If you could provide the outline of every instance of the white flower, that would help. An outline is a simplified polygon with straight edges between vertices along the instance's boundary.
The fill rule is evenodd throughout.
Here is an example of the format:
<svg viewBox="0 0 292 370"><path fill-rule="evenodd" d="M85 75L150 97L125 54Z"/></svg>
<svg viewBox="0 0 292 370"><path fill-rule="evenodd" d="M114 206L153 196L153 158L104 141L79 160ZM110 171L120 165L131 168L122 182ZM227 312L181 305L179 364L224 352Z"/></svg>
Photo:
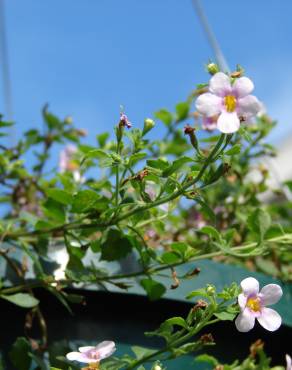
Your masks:
<svg viewBox="0 0 292 370"><path fill-rule="evenodd" d="M260 111L261 107L260 103L256 97L250 94L254 87L253 81L246 77L240 77L232 84L229 76L222 72L218 72L210 79L209 88L209 92L203 94L198 97L196 103L196 107L199 113L206 117L213 117L218 115L217 127L221 132L229 134L236 132L239 128L241 119L245 120L255 115Z"/></svg>
<svg viewBox="0 0 292 370"><path fill-rule="evenodd" d="M287 367L286 365L286 370L292 370L292 361L291 357L287 354L286 355L286 361Z"/></svg>
<svg viewBox="0 0 292 370"><path fill-rule="evenodd" d="M283 294L281 287L276 284L269 284L263 287L259 293L259 283L254 277L248 277L241 282L242 293L238 297L238 302L241 312L237 317L235 321L236 328L241 332L249 332L254 326L256 318L261 326L270 331L276 331L280 326L282 321L280 315L275 310L265 307L277 303Z"/></svg>
<svg viewBox="0 0 292 370"><path fill-rule="evenodd" d="M77 361L83 363L93 364L94 363L98 363L102 360L110 356L114 353L116 349L115 344L113 341L103 341L95 347L93 346L87 346L78 348L79 352L71 352L66 355L66 358L70 361Z"/></svg>

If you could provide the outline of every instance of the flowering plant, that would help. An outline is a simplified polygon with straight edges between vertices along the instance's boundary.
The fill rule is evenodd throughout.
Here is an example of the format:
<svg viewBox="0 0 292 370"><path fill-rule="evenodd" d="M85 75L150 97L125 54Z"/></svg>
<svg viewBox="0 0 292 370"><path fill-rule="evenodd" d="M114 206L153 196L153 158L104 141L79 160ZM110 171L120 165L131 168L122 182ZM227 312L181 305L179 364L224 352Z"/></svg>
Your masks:
<svg viewBox="0 0 292 370"><path fill-rule="evenodd" d="M264 272L288 283L292 279L291 263L291 204L285 201L284 187L292 184L283 184L273 193L268 188L269 171L260 158L275 156L275 149L264 140L276 123L261 111L259 100L250 94L254 86L240 68L232 74L217 72L211 77L209 84L199 85L190 95L187 100L176 105L174 114L164 108L155 113L156 125L165 125L165 136L158 140L152 133L155 129L155 120L147 118L142 128L130 122L126 114L122 113L113 133L98 134L96 146L80 143L85 132L74 127L71 118L59 119L45 108L42 113L46 127L44 132L32 128L14 147L0 145L0 178L3 208L1 224L1 257L7 273L2 276L0 298L28 310L25 321L25 337L18 338L13 346L9 356L14 367L21 370L30 369L32 365L42 369L79 368L78 362L84 363L87 369L146 369L149 362L153 370L166 369L165 362L187 354L201 352L215 343L212 334L202 330L220 321L235 321L236 328L242 332L252 330L256 318L267 331L277 330L281 324L281 317L275 310L265 307L281 299L282 289L278 284L269 284L259 291L259 283L251 275L256 271ZM197 261L210 259L230 264L245 266L247 278L230 284L220 291L213 284L217 281L209 281L208 285L185 295L194 304L186 316L169 317L156 331L148 332L147 336L163 338L164 343L159 349L134 347L132 355L112 356L116 346L111 337L97 346L83 346L77 351L67 350L55 358L50 353L50 340L38 293L41 288L48 291L70 311L72 303L82 302L83 298L66 289L72 287L118 289L131 291L132 285L138 284L152 300L158 300L170 289L179 291L183 279L195 279L198 274L207 274L196 266ZM259 344L242 364L222 365L215 358L199 355L196 360L207 360L215 369L254 369L261 353L259 369L269 369L270 363ZM55 144L62 145L58 171L49 160L51 151ZM40 338L34 338L31 333L37 321L41 332ZM171 280L170 285L160 278L163 271ZM12 124L1 120L0 126L3 131ZM182 274L178 271L183 265L192 268ZM124 261L132 256L132 264L125 268ZM119 262L119 271L113 268L112 262ZM287 356L288 369L292 363ZM254 170L259 178L255 179Z"/></svg>

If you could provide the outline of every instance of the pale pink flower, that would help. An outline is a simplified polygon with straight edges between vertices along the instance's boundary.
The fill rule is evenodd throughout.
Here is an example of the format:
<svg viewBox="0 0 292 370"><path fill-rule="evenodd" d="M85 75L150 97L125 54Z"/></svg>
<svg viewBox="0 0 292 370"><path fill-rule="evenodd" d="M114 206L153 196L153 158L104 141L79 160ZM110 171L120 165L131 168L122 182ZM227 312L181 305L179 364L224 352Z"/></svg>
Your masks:
<svg viewBox="0 0 292 370"><path fill-rule="evenodd" d="M202 119L202 128L207 131L215 131L213 130L217 129L217 124L218 116L214 116L210 117L204 116Z"/></svg>
<svg viewBox="0 0 292 370"><path fill-rule="evenodd" d="M287 367L286 365L286 370L292 370L292 361L291 357L287 354L286 355L286 361Z"/></svg>
<svg viewBox="0 0 292 370"><path fill-rule="evenodd" d="M203 94L198 97L196 101L196 107L199 113L206 117L211 117L218 116L217 127L221 132L229 134L237 131L240 126L240 121L248 119L257 114L261 108L260 103L256 97L250 94L254 88L253 82L248 77L240 77L232 84L229 76L222 72L218 72L210 79L209 86L209 92Z"/></svg>
<svg viewBox="0 0 292 370"><path fill-rule="evenodd" d="M73 145L68 145L60 152L59 163L59 168L61 173L68 172L66 171L71 172L75 181L80 183L84 182L84 178L82 177L80 172L79 169L79 165L74 161L74 157L77 152L77 147Z"/></svg>
<svg viewBox="0 0 292 370"><path fill-rule="evenodd" d="M241 282L242 293L238 297L238 302L241 312L237 317L235 321L236 328L241 332L248 332L254 327L256 318L261 326L270 331L276 331L280 326L282 321L280 315L275 310L265 307L277 303L283 294L281 287L276 284L269 284L263 287L259 293L259 283L254 277L248 277Z"/></svg>
<svg viewBox="0 0 292 370"><path fill-rule="evenodd" d="M83 363L98 363L102 360L110 356L114 353L116 349L115 344L113 341L103 341L95 347L93 346L87 346L78 348L79 352L71 352L66 355L66 358L70 361L77 361Z"/></svg>

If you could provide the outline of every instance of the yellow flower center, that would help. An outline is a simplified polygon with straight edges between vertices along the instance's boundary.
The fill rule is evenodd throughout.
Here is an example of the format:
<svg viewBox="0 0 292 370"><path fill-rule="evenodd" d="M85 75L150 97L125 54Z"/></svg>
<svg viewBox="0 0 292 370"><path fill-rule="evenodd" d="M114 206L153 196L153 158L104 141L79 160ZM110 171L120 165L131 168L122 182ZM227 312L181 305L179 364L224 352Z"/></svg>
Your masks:
<svg viewBox="0 0 292 370"><path fill-rule="evenodd" d="M67 170L72 171L77 170L79 167L78 163L74 162L75 161L70 161L67 166Z"/></svg>
<svg viewBox="0 0 292 370"><path fill-rule="evenodd" d="M235 110L236 106L236 98L232 95L228 95L226 96L225 96L224 100L224 104L226 108L227 112L233 112Z"/></svg>
<svg viewBox="0 0 292 370"><path fill-rule="evenodd" d="M98 370L99 368L99 363L90 363L87 367L80 369L83 370Z"/></svg>
<svg viewBox="0 0 292 370"><path fill-rule="evenodd" d="M259 312L261 309L260 299L257 297L252 297L247 300L247 302L246 306L251 309L251 310L255 312Z"/></svg>

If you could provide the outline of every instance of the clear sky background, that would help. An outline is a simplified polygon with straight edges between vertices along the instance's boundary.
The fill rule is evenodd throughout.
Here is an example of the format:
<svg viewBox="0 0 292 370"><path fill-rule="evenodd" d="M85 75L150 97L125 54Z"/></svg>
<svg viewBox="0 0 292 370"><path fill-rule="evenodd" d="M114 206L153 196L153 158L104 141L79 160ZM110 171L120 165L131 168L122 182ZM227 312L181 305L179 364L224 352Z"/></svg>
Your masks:
<svg viewBox="0 0 292 370"><path fill-rule="evenodd" d="M30 127L42 125L40 109L48 101L51 110L60 116L72 115L77 125L88 130L90 134L89 142L94 142L95 134L112 128L117 122L121 103L135 126L142 127L144 117L152 116L155 110L164 107L172 110L176 102L184 100L197 83L206 82L208 76L204 71L204 63L213 56L190 0L5 0L6 10L6 26L10 65L14 116L17 123L17 136ZM242 1L220 0L202 0L205 11L230 66L235 66L237 62L245 67L247 75L254 80L256 87L255 93L266 105L271 116L279 119L279 125L273 134L273 141L279 142L292 131L291 121L292 101L292 0L246 0ZM2 87L0 88L0 111L4 111ZM159 135L160 128L158 124L155 135Z"/></svg>

